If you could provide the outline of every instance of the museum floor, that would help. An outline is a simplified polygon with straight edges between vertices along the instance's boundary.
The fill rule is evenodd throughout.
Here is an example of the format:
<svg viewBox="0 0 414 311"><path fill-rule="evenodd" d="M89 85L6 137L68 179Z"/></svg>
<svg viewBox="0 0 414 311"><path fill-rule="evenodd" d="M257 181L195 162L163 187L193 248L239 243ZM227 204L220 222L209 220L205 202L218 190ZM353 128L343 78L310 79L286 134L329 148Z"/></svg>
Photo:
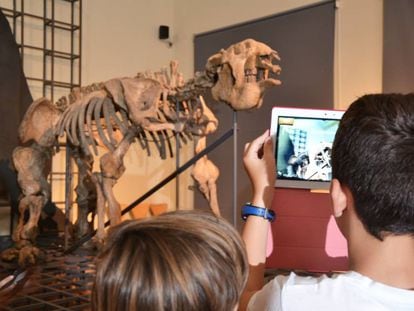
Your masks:
<svg viewBox="0 0 414 311"><path fill-rule="evenodd" d="M37 245L43 250L45 255L43 261L35 266L30 268L24 280L13 294L13 295L7 302L5 306L0 295L0 311L31 311L72 310L83 311L90 310L90 295L95 274L95 259L97 251L85 246L79 247L69 254L64 254L63 239L51 236L38 236ZM14 273L19 268L14 264L0 261L0 280L9 275ZM272 279L277 275L283 274L288 275L292 270L283 269L266 269L265 274L265 282ZM11 244L10 237L0 236L0 251ZM310 276L318 276L321 274L300 270L293 270L297 275Z"/></svg>
<svg viewBox="0 0 414 311"><path fill-rule="evenodd" d="M83 248L79 248L70 254L64 254L62 239L54 237L39 237L38 244L45 253L44 260L39 264L29 269L24 281L10 299L6 305L0 305L0 311L13 310L17 311L29 310L33 311L42 310L90 310L90 293L95 272L95 263L94 265L95 252L91 250ZM0 280L16 271L16 266L12 264L4 262L0 262Z"/></svg>

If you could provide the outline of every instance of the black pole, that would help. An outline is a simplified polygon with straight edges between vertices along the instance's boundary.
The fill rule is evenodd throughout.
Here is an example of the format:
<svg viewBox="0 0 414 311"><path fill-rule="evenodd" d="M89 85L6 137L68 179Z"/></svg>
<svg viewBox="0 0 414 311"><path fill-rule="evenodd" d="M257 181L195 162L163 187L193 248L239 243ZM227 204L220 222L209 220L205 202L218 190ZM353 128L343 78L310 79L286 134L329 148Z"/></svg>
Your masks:
<svg viewBox="0 0 414 311"><path fill-rule="evenodd" d="M124 209L122 210L121 215L125 214L135 207L137 205L142 202L150 196L172 180L191 166L201 158L216 148L233 135L233 129L230 129L218 139L199 153L189 160L175 171L147 192ZM75 250L82 245L88 241L95 235L97 230L94 230L93 232L82 237L79 241L69 248L63 253L67 254ZM105 222L105 227L109 225L109 221Z"/></svg>

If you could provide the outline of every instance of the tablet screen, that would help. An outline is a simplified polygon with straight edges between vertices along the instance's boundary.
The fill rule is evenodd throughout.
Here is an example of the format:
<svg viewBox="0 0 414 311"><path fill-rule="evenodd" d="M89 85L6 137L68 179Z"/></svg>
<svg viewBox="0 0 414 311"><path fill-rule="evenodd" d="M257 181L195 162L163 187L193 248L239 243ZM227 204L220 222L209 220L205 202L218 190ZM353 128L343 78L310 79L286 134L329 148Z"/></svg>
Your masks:
<svg viewBox="0 0 414 311"><path fill-rule="evenodd" d="M277 165L277 179L276 186L284 187L305 188L315 189L318 188L324 189L328 188L332 177L331 156L332 146L334 139L343 111L290 108L281 108L277 107L273 109L272 118L271 133L273 137L275 149L275 157Z"/></svg>

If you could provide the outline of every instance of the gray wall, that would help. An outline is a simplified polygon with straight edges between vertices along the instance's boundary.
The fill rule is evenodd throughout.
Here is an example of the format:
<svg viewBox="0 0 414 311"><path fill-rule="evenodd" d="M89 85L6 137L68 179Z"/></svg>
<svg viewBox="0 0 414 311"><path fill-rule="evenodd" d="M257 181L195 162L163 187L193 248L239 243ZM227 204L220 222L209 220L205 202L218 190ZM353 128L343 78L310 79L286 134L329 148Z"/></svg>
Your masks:
<svg viewBox="0 0 414 311"><path fill-rule="evenodd" d="M195 64L196 70L203 70L207 58L221 49L239 41L249 38L264 42L280 53L282 72L280 77L282 85L274 88L266 94L263 106L258 110L237 112L238 128L237 153L237 212L233 211L233 142L231 138L209 155L210 159L220 168L220 174L218 185L218 199L223 216L230 221L239 220L239 209L241 205L249 200L251 195L250 185L242 165L242 154L245 143L256 137L269 127L271 111L273 106L280 106L326 108L333 108L333 68L334 34L334 1L329 1L319 4L285 13L219 30L201 34L195 37ZM212 98L207 95L207 102L219 119L219 129L215 134L208 137L208 145L232 127L233 119L233 111L225 104L213 102ZM195 192L195 207L202 209L207 208L207 204L200 194Z"/></svg>
<svg viewBox="0 0 414 311"><path fill-rule="evenodd" d="M385 93L398 92L405 93L414 92L414 35L413 31L414 27L414 1L410 0L384 0L384 14L383 53L383 90Z"/></svg>

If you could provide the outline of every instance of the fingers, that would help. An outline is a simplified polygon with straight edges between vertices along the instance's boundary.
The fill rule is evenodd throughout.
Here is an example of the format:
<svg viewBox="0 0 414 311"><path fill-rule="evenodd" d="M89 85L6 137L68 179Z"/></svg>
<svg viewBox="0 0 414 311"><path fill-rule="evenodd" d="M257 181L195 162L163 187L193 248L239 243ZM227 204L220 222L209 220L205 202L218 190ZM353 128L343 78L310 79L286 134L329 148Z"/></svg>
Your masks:
<svg viewBox="0 0 414 311"><path fill-rule="evenodd" d="M262 135L258 137L254 140L251 142L252 146L254 146L257 151L264 143L267 137L269 137L269 130L266 130Z"/></svg>
<svg viewBox="0 0 414 311"><path fill-rule="evenodd" d="M244 153L246 154L248 149L249 149L251 143L249 142L250 143L246 143L244 147Z"/></svg>
<svg viewBox="0 0 414 311"><path fill-rule="evenodd" d="M263 147L264 155L265 156L272 156L273 158L273 142L270 136L268 136L265 140Z"/></svg>
<svg viewBox="0 0 414 311"><path fill-rule="evenodd" d="M264 133L255 139L253 141L246 144L245 145L244 151L245 155L251 152L258 152L262 147L265 142L266 138L269 137L269 130L266 130Z"/></svg>
<svg viewBox="0 0 414 311"><path fill-rule="evenodd" d="M0 281L0 288L4 287L6 284L13 280L14 276L13 275L9 275L9 276Z"/></svg>

